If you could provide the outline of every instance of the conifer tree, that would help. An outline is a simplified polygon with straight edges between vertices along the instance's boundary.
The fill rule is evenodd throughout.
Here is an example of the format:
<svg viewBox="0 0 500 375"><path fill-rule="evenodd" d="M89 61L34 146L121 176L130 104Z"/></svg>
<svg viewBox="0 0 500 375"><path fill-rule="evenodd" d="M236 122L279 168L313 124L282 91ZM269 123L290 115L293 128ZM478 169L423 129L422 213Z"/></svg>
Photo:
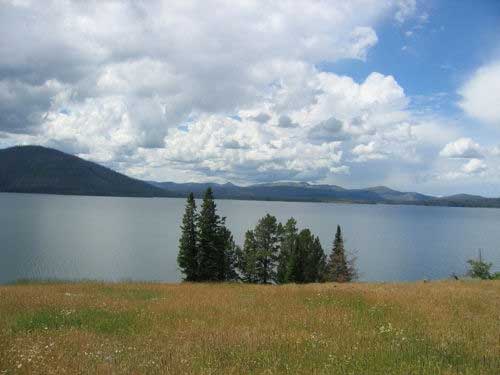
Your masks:
<svg viewBox="0 0 500 375"><path fill-rule="evenodd" d="M298 233L297 222L293 217L288 220L284 226L280 224L278 229L279 233L280 241L280 247L276 278L278 283L288 283L288 269L290 262L290 256L292 255L297 237Z"/></svg>
<svg viewBox="0 0 500 375"><path fill-rule="evenodd" d="M257 248L254 231L249 229L245 234L245 239L244 246L239 258L238 267L241 273L244 282L253 283L258 283L257 268Z"/></svg>
<svg viewBox="0 0 500 375"><path fill-rule="evenodd" d="M326 263L326 257L318 237L311 236L309 242L306 267L305 268L305 276L306 282L318 282L323 281Z"/></svg>
<svg viewBox="0 0 500 375"><path fill-rule="evenodd" d="M303 238L301 238L302 230L301 232L294 241L292 250L289 256L288 261L286 277L286 282L299 283L305 283L305 261L306 255L304 246L303 242Z"/></svg>
<svg viewBox="0 0 500 375"><path fill-rule="evenodd" d="M224 255L223 274L221 280L228 281L235 281L239 280L239 276L237 272L238 262L241 253L241 249L236 245L232 235L228 228L222 225L219 229L220 233L219 233L224 251Z"/></svg>
<svg viewBox="0 0 500 375"><path fill-rule="evenodd" d="M222 238L220 228L224 223L217 214L212 189L208 188L205 193L200 213L197 220L198 238L198 263L199 269L198 273L200 281L220 281L224 280L225 266L225 255L224 242Z"/></svg>
<svg viewBox="0 0 500 375"><path fill-rule="evenodd" d="M181 228L181 235L179 245L179 252L177 258L178 264L184 276L185 281L198 281L198 257L196 221L196 205L193 193L190 193L187 200L184 217L183 218Z"/></svg>
<svg viewBox="0 0 500 375"><path fill-rule="evenodd" d="M337 229L335 237L332 252L328 264L328 273L327 277L329 281L342 282L347 282L352 281L355 277L355 273L354 264L348 261L345 253L344 242L340 226L337 226Z"/></svg>
<svg viewBox="0 0 500 375"><path fill-rule="evenodd" d="M256 263L255 265L258 282L265 284L272 282L276 282L276 268L279 252L279 245L278 226L276 218L268 214L260 219L254 231L256 250Z"/></svg>
<svg viewBox="0 0 500 375"><path fill-rule="evenodd" d="M287 271L287 282L304 283L317 282L322 281L325 267L325 256L319 239L312 234L309 229L302 229L298 235L294 244L293 250L289 259Z"/></svg>

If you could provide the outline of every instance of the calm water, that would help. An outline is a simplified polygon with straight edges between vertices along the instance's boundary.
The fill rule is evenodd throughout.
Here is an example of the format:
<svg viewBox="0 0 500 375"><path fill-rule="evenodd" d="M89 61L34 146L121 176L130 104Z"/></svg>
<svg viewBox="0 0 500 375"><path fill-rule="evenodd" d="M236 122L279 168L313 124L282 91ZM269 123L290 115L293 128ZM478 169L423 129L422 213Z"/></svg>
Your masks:
<svg viewBox="0 0 500 375"><path fill-rule="evenodd" d="M175 281L181 280L176 263L179 226L185 203L183 199L166 198L158 199L54 196L44 195L0 194L0 283L26 278L96 279L117 280L125 279ZM319 236L326 251L330 250L336 224L343 226L348 248L356 251L362 280L388 281L445 278L453 272L464 273L466 260L476 255L478 249L482 247L484 257L495 263L497 270L500 263L500 209L482 209L402 206L232 201L218 201L219 212L228 218L228 224L238 243L242 244L244 232L266 213L271 213L283 221L293 215L301 227L308 227Z"/></svg>

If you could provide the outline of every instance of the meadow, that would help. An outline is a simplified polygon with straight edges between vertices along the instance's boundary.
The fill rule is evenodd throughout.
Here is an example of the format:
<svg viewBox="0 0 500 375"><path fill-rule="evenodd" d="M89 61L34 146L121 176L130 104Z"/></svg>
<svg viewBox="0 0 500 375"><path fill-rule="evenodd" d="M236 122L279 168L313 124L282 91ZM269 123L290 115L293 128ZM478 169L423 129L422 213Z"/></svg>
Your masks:
<svg viewBox="0 0 500 375"><path fill-rule="evenodd" d="M0 286L0 374L114 373L119 374L400 374L500 374L500 282L470 280L403 283L336 283L272 286L241 284L207 284L103 283L91 282L69 283L34 283Z"/></svg>

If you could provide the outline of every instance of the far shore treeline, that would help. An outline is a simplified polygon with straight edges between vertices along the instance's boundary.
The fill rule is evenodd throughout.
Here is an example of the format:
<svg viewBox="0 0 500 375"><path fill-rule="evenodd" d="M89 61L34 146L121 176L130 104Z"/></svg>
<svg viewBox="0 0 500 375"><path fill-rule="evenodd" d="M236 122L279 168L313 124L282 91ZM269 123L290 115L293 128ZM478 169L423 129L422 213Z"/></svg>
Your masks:
<svg viewBox="0 0 500 375"><path fill-rule="evenodd" d="M226 226L226 218L218 216L212 189L208 188L205 193L200 211L197 210L194 194L189 194L181 227L181 235L177 260L185 282L210 282L237 281L264 284L306 283L332 281L341 282L348 282L356 279L357 274L353 258L349 258L346 253L341 228L337 225L331 251L327 257L319 240L309 229L299 230L296 220L292 217L285 224L279 223L275 217L269 214L261 218L255 227L246 232L243 248L236 244L230 231Z"/></svg>

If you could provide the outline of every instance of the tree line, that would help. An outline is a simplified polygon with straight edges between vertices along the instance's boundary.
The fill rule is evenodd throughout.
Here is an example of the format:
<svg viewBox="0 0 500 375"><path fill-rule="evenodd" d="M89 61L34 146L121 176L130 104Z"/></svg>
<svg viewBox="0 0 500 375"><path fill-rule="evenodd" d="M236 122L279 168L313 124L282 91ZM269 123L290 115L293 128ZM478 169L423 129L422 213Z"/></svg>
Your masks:
<svg viewBox="0 0 500 375"><path fill-rule="evenodd" d="M198 213L193 193L189 193L181 226L181 234L177 261L185 281L195 282L210 281L238 281L265 284L305 283L333 281L338 282L348 282L357 278L355 259L346 254L341 227L337 226L330 255L326 255L318 238L308 229L299 230L296 220L292 217L283 225L273 216L268 214L261 218L255 227L246 232L243 247L238 246L226 225L226 218L218 215L212 189L208 188L205 192L200 211Z"/></svg>

